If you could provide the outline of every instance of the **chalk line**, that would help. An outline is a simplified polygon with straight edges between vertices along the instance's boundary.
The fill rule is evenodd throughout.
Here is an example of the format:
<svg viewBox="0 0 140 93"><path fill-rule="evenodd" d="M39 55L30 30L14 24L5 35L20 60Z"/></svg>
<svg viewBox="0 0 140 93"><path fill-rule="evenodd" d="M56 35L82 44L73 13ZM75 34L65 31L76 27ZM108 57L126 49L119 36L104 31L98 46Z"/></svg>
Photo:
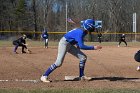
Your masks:
<svg viewBox="0 0 140 93"><path fill-rule="evenodd" d="M0 80L0 82L27 82L36 83L40 82L40 80L36 80L28 79L20 79L10 80L6 79L8 80Z"/></svg>

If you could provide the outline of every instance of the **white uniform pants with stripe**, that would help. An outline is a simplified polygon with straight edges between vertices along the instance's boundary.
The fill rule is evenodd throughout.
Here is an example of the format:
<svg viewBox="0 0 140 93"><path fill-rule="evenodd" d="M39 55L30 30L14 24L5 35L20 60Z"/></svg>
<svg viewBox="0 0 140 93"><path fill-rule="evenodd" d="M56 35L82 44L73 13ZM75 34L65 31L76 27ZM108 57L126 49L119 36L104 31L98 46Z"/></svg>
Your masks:
<svg viewBox="0 0 140 93"><path fill-rule="evenodd" d="M58 67L60 67L62 64L65 56L67 52L73 55L79 59L81 63L82 62L86 62L87 56L78 48L73 45L72 45L68 42L67 42L65 37L62 37L59 43L58 49L58 53L57 58L55 62L55 65Z"/></svg>

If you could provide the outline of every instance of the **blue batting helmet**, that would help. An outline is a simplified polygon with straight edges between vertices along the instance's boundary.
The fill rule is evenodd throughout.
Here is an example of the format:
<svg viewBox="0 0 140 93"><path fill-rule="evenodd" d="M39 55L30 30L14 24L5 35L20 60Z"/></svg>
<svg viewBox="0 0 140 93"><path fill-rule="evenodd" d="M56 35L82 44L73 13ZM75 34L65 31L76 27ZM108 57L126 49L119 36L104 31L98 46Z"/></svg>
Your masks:
<svg viewBox="0 0 140 93"><path fill-rule="evenodd" d="M88 19L80 22L82 22L81 28L82 27L86 30L92 32L94 31L95 27L95 21L92 19Z"/></svg>
<svg viewBox="0 0 140 93"><path fill-rule="evenodd" d="M134 56L135 61L140 62L140 50L136 52Z"/></svg>

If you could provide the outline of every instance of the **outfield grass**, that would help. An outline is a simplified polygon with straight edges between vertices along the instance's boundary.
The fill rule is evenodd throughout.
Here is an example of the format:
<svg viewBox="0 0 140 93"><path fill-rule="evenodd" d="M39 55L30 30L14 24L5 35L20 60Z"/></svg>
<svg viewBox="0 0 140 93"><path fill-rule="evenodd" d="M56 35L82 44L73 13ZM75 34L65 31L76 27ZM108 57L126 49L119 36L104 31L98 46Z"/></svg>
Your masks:
<svg viewBox="0 0 140 93"><path fill-rule="evenodd" d="M43 89L29 90L15 89L0 89L0 93L140 93L140 90L136 90L124 89Z"/></svg>
<svg viewBox="0 0 140 93"><path fill-rule="evenodd" d="M110 46L117 46L118 44L118 42L102 42L101 44L97 42L85 42L85 44L90 45L97 45ZM35 41L29 40L28 39L27 44L30 44L27 46L31 47L30 46L32 47L37 46L44 46L44 41ZM2 46L6 46L10 47L13 46L12 41L5 41L1 40L3 41L0 40L0 48ZM140 42L127 42L128 44L128 46L140 46ZM58 43L60 42L54 41L49 41L49 46L58 46ZM126 45L122 42L122 44L120 45L124 46Z"/></svg>
<svg viewBox="0 0 140 93"><path fill-rule="evenodd" d="M31 47L38 46L44 46L44 41L32 41L30 40L26 42L30 48L31 45ZM0 39L0 47L4 46L11 47L13 46L12 41L1 41ZM49 46L57 46L58 44L58 42L56 42L50 41L49 44Z"/></svg>

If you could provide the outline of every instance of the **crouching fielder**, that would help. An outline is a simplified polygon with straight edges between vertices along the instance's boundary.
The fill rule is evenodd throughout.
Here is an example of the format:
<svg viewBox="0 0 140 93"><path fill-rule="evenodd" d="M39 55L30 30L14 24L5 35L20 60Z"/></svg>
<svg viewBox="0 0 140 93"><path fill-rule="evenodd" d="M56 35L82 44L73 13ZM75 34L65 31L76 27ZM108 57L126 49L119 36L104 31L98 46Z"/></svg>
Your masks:
<svg viewBox="0 0 140 93"><path fill-rule="evenodd" d="M82 28L77 28L70 31L64 35L61 39L59 43L58 52L57 58L54 64L51 65L41 77L41 81L44 82L50 82L50 80L48 80L48 77L56 68L61 66L63 62L65 56L67 52L78 58L80 62L79 63L79 79L89 79L89 77L86 77L84 73L85 64L87 59L87 56L79 49L88 50L95 50L103 48L100 46L90 46L84 45L84 41L83 41L85 36L86 36L88 32L90 32L94 31L95 27L95 21L92 19L87 19L86 21L85 19L81 27ZM73 46L76 45L77 45L77 47Z"/></svg>
<svg viewBox="0 0 140 93"><path fill-rule="evenodd" d="M19 38L18 39L13 41L13 45L15 46L14 51L15 54L18 54L17 50L20 45L22 48L22 52L20 53L26 53L24 50L25 48L28 54L29 53L31 53L31 52L27 47L26 40L27 36L25 34Z"/></svg>

